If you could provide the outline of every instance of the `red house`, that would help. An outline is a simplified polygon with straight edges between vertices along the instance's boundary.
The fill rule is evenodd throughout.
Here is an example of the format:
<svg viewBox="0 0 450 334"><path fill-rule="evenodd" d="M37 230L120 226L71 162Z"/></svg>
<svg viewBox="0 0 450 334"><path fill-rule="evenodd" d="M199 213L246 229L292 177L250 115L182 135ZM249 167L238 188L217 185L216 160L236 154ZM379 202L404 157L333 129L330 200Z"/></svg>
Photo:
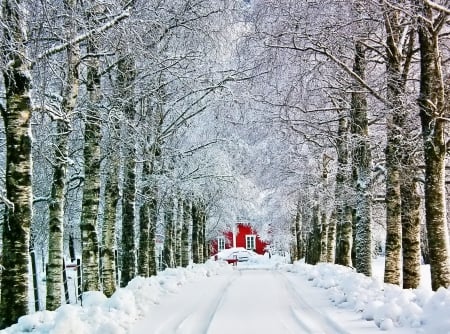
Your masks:
<svg viewBox="0 0 450 334"><path fill-rule="evenodd" d="M245 223L236 223L232 231L227 231L223 233L223 235L211 241L211 256L215 255L222 250L231 248L240 247L256 252L258 254L262 255L265 253L266 249L269 244L266 242L261 240L257 233L249 224Z"/></svg>

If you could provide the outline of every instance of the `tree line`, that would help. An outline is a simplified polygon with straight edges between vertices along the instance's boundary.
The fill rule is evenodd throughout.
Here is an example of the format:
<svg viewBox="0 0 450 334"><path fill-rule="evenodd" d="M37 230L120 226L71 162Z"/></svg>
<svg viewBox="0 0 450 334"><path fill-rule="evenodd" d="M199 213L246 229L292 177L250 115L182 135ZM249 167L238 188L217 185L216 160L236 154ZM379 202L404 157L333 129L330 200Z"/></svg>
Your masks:
<svg viewBox="0 0 450 334"><path fill-rule="evenodd" d="M223 29L232 24L233 3L225 1L117 1L109 2L64 0L60 1L3 1L2 8L0 104L3 120L2 195L4 218L1 227L1 269L0 328L8 327L28 312L29 253L35 253L46 268L44 275L46 288L45 309L54 310L60 306L63 298L63 263L66 253L82 259L82 291L101 291L110 297L119 286L125 287L134 277L155 275L157 270L157 242L164 244L159 264L164 268L205 262L208 256L206 220L218 212L230 186L231 171L221 165L213 150L225 151L219 144L219 129L202 129L198 119L222 119L220 112L228 102L225 96L227 84L242 77L243 73L232 69L229 58L220 53L228 38Z"/></svg>
<svg viewBox="0 0 450 334"><path fill-rule="evenodd" d="M386 257L384 282L415 289L419 284L421 259L429 261L433 290L449 286L446 174L449 73L448 61L449 1L332 1L285 2L257 1L254 8L256 38L251 39L251 46L262 50L258 56L275 69L266 77L273 87L261 87L257 101L288 135L285 140L307 148L302 152L292 151L300 171L290 171L300 186L291 189L290 200L293 212L291 221L293 259L305 258L308 263L323 261L354 267L356 271L371 276L371 260L376 248L381 247ZM373 230L379 222L386 231L381 245L373 245Z"/></svg>
<svg viewBox="0 0 450 334"><path fill-rule="evenodd" d="M419 285L421 259L430 262L433 290L449 286L446 188L447 125L449 108L448 1L412 0L367 1L178 0L164 1L15 1L2 1L0 104L3 119L2 178L1 268L0 329L9 326L28 311L29 253L42 253L41 263L47 263L45 309L53 310L61 305L64 255L82 258L82 291L102 291L107 297L136 277L156 275L158 261L162 268L201 263L209 257L208 241L239 216L270 224L274 246L282 250L288 247L293 260L304 258L308 263L329 262L352 267L370 277L374 252L385 252L385 282L413 289Z"/></svg>

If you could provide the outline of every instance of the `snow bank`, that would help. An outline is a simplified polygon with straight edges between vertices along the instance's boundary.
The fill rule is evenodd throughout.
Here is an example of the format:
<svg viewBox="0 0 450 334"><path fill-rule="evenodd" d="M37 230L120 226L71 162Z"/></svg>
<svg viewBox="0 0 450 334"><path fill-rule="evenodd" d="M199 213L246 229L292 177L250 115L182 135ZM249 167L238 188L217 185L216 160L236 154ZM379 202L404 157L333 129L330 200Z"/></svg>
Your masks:
<svg viewBox="0 0 450 334"><path fill-rule="evenodd" d="M384 284L379 276L370 278L355 272L350 268L331 264L320 264L313 266L298 261L294 265L285 266L285 270L296 273L310 281L313 286L328 290L329 298L334 305L340 308L350 309L361 314L362 319L373 322L382 330L388 330L398 327L405 327L415 329L417 333L450 333L450 294L450 289L440 289L433 293L429 287L406 290L394 285Z"/></svg>
<svg viewBox="0 0 450 334"><path fill-rule="evenodd" d="M168 269L153 277L147 278L138 277L132 280L126 288L118 289L110 298L106 298L101 292L88 292L83 295L83 306L77 305L63 305L55 311L43 311L24 316L19 319L18 323L0 332L1 334L24 333L67 334L83 334L105 333L112 334L124 334L136 321L144 316L151 304L157 304L163 296L175 292L187 282L205 279L212 276L222 274L233 270L231 266L221 261L210 261L200 265L191 265L187 268Z"/></svg>
<svg viewBox="0 0 450 334"><path fill-rule="evenodd" d="M260 255L253 251L240 247L226 249L220 252L215 256L211 259L223 260L232 259L238 259L239 261L237 265L238 268L267 269L274 269L278 268L282 264L287 263L288 259L287 257L276 255L269 256L269 252L263 255Z"/></svg>

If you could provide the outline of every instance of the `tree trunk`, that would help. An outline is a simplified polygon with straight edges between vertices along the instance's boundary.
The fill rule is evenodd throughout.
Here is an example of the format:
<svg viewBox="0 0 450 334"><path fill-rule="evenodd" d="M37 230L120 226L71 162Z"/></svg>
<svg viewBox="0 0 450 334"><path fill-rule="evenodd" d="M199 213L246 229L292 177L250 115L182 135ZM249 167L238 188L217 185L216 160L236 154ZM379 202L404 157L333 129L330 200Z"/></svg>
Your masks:
<svg viewBox="0 0 450 334"><path fill-rule="evenodd" d="M189 246L189 227L191 223L191 209L190 204L187 200L183 201L183 225L181 233L181 265L182 267L186 267L188 266L190 261Z"/></svg>
<svg viewBox="0 0 450 334"><path fill-rule="evenodd" d="M207 216L205 208L203 211L202 228L202 244L201 242L202 248L202 263L204 263L209 259L210 255L210 251L206 233L207 225Z"/></svg>
<svg viewBox="0 0 450 334"><path fill-rule="evenodd" d="M298 201L296 211L296 215L291 227L292 241L291 254L291 258L292 262L296 261L301 259L302 252L301 247L302 241L301 239L302 235L301 226L301 205L300 201Z"/></svg>
<svg viewBox="0 0 450 334"><path fill-rule="evenodd" d="M418 30L421 60L420 87L420 95L418 100L422 127L422 135L424 148L425 168L425 218L428 235L432 289L436 290L440 287L450 287L450 277L448 257L448 236L446 216L445 189L445 161L446 153L445 130L446 125L445 104L445 96L443 84L442 62L439 44L439 34L448 15L441 13L438 18L434 17L432 8L423 1L415 1L418 12Z"/></svg>
<svg viewBox="0 0 450 334"><path fill-rule="evenodd" d="M402 173L402 184L401 188L402 198L402 237L403 259L403 289L413 289L418 288L420 281L420 209L420 195L417 190L417 182L414 178L414 175Z"/></svg>
<svg viewBox="0 0 450 334"><path fill-rule="evenodd" d="M145 153L145 158L146 160L143 167L142 176L144 183L141 190L142 203L139 211L140 217L139 224L140 222L139 252L138 263L138 273L140 276L147 277L151 275L156 275L155 242L156 218L156 187L149 181L154 173L154 166L155 152L154 147L146 152Z"/></svg>
<svg viewBox="0 0 450 334"><path fill-rule="evenodd" d="M305 258L305 262L309 264L315 265L320 261L321 247L321 229L320 222L319 209L318 205L314 205L313 209L311 226L311 230L308 237L306 254Z"/></svg>
<svg viewBox="0 0 450 334"><path fill-rule="evenodd" d="M125 287L131 279L132 280L135 276L136 253L135 236L135 204L136 176L134 150L132 150L132 155L125 158L124 175L124 183L122 202L122 264L121 287Z"/></svg>
<svg viewBox="0 0 450 334"><path fill-rule="evenodd" d="M126 54L118 64L118 84L123 103L122 106L126 120L122 140L124 147L124 170L122 206L122 264L121 287L125 287L131 279L135 278L136 266L135 224L136 181L136 161L135 142L134 138L130 138L134 131L132 125L134 123L135 115L134 94L133 90L135 78L135 65L131 55Z"/></svg>
<svg viewBox="0 0 450 334"><path fill-rule="evenodd" d="M295 224L296 218L292 221L290 229L291 236L290 255L291 264L298 260L298 255L299 257L297 250L296 235L297 231L296 230L296 226ZM298 214L297 212L297 214L296 217Z"/></svg>
<svg viewBox="0 0 450 334"><path fill-rule="evenodd" d="M333 212L329 220L328 227L328 232L327 237L328 235L327 245L327 249L326 262L333 263L334 263L335 259L335 254L336 234L336 221L335 212Z"/></svg>
<svg viewBox="0 0 450 334"><path fill-rule="evenodd" d="M384 6L384 18L386 34L386 61L387 83L387 105L388 109L387 126L386 167L386 249L384 282L399 285L401 276L400 268L401 264L402 238L402 217L409 214L402 211L402 194L408 194L400 189L405 185L401 185L402 179L401 174L406 175L414 174L411 164L405 164L404 156L413 156L413 149L404 138L408 132L405 128L406 111L405 88L412 56L414 51L414 31L411 27L408 38L402 43L402 35L407 23L402 12L394 7ZM404 250L403 254L409 256Z"/></svg>
<svg viewBox="0 0 450 334"><path fill-rule="evenodd" d="M163 257L164 269L169 268L174 268L174 203L171 198L166 204L165 209L164 207L165 212L164 217L165 217L164 222L165 235L164 240Z"/></svg>
<svg viewBox="0 0 450 334"><path fill-rule="evenodd" d="M328 232L328 223L327 216L325 212L322 212L321 216L321 220L320 224L321 228L320 237L320 242L321 246L320 247L320 262L327 262L327 250L328 250L327 246Z"/></svg>
<svg viewBox="0 0 450 334"><path fill-rule="evenodd" d="M350 185L348 173L349 168L348 159L348 126L346 117L341 110L339 114L338 133L338 137L336 141L338 162L336 177L336 186L335 190L336 206L336 247L335 264L352 267L352 260L351 253L353 241L352 232L352 228L351 209L348 196L346 189L350 189Z"/></svg>
<svg viewBox="0 0 450 334"><path fill-rule="evenodd" d="M352 152L352 157L353 165L352 169L354 186L356 194L355 216L356 222L356 237L355 241L356 253L356 260L355 267L357 272L365 274L367 276L371 276L371 262L372 256L371 243L371 223L372 218L371 207L371 157L370 140L368 132L367 100L366 93L361 91L363 89L356 84L352 93L351 107L351 130L354 141ZM356 42L355 49L355 55L353 71L362 79L365 80L365 69L366 65L365 48L361 42Z"/></svg>
<svg viewBox="0 0 450 334"><path fill-rule="evenodd" d="M157 200L155 194L154 198L151 198L148 204L149 222L150 222L149 231L149 244L148 248L149 256L149 262L148 266L149 270L149 276L156 276L157 274L156 248L156 228L158 215L157 208Z"/></svg>
<svg viewBox="0 0 450 334"><path fill-rule="evenodd" d="M149 277L149 259L150 253L149 249L150 235L150 226L149 199L145 198L142 203L139 209L139 213L140 217L139 222L139 246L138 265L137 272L139 276L144 277Z"/></svg>
<svg viewBox="0 0 450 334"><path fill-rule="evenodd" d="M102 253L102 270L103 292L109 298L116 290L116 270L119 270L115 266L115 255L116 243L115 239L116 235L116 213L119 200L119 190L118 179L119 169L117 156L113 156L110 160L109 172L106 183L105 192L105 208L102 232L102 240L103 244Z"/></svg>
<svg viewBox="0 0 450 334"><path fill-rule="evenodd" d="M141 205L139 212L140 217L139 222L140 228L139 240L138 275L144 277L148 277L150 274L150 238L152 233L150 231L152 228L150 208L151 210L151 203L155 196L155 192L152 191L152 186L149 181L150 178L153 172L153 155L150 149L148 152L144 152L144 156L146 159L143 166L142 177L144 181L141 191Z"/></svg>
<svg viewBox="0 0 450 334"><path fill-rule="evenodd" d="M197 204L192 203L192 240L191 244L192 250L192 256L193 262L197 264L200 263L199 244L199 235L201 227L201 221L200 223L201 218Z"/></svg>
<svg viewBox="0 0 450 334"><path fill-rule="evenodd" d="M425 264L429 265L430 263L430 254L428 244L428 238L427 234L426 227L425 225L421 225L420 232L420 240L421 254L423 262L423 264Z"/></svg>
<svg viewBox="0 0 450 334"><path fill-rule="evenodd" d="M57 121L57 133L54 168L51 193L51 199L49 207L49 229L48 252L48 263L46 275L46 310L52 311L61 306L63 283L63 277L62 273L63 265L63 241L64 219L64 207L67 181L66 179L68 152L68 144L69 130L79 91L79 72L80 50L78 45L72 45L67 48L67 73L65 85L63 93L62 110L64 113L65 118ZM73 1L65 1L66 10L73 12L76 8L76 3ZM66 24L67 31L74 31L71 27L73 23L69 18ZM72 32L68 37L69 40L74 37Z"/></svg>
<svg viewBox="0 0 450 334"><path fill-rule="evenodd" d="M2 240L2 266L5 268L2 273L0 307L0 329L14 324L19 318L27 313L28 306L29 237L32 212L31 205L32 198L31 179L31 131L30 127L31 111L30 88L30 67L25 46L27 41L24 5L17 1L2 1L2 23L7 45L3 46L1 51L2 57L8 65L1 70L4 77L6 109L1 111L5 125L6 141L6 195L8 208L5 213L5 217Z"/></svg>
<svg viewBox="0 0 450 334"><path fill-rule="evenodd" d="M183 200L179 199L178 200L177 217L175 229L175 262L176 266L180 266L182 265L181 261L182 255L181 256L182 242L182 230L184 226L183 211Z"/></svg>
<svg viewBox="0 0 450 334"><path fill-rule="evenodd" d="M97 229L97 220L99 207L100 185L100 170L101 152L100 148L101 134L100 118L98 105L100 100L100 80L98 59L94 56L88 61L87 78L87 88L89 95L89 104L86 113L84 141L84 158L85 170L82 206L81 230L82 242L83 274L83 291L100 291L99 281L100 277L99 266L99 255ZM90 39L87 44L87 53L94 54L98 51L94 41Z"/></svg>

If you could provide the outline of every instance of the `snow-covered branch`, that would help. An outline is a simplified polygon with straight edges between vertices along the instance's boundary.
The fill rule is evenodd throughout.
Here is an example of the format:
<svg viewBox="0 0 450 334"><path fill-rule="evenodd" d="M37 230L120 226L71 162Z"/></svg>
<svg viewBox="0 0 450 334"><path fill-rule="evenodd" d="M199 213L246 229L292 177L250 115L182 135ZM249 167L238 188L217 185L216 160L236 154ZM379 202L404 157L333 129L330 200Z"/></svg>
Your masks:
<svg viewBox="0 0 450 334"><path fill-rule="evenodd" d="M309 47L301 48L294 44L293 46L286 45L274 44L266 45L269 47L283 49L288 49L297 51L306 52L310 51L324 56L335 63L354 79L363 87L368 90L369 93L382 103L386 105L387 101L379 94L362 78L352 70L349 66L339 59L326 49L318 47L317 48L313 47Z"/></svg>
<svg viewBox="0 0 450 334"><path fill-rule="evenodd" d="M93 29L70 40L64 43L55 46L51 48L36 56L36 60L32 62L31 67L35 65L36 61L55 54L65 49L71 45L77 44L87 39L93 35L101 33L109 29L124 19L130 17L130 11L127 9L119 15L107 22L103 25L95 29Z"/></svg>
<svg viewBox="0 0 450 334"><path fill-rule="evenodd" d="M450 15L450 8L447 8L432 1L428 0L424 0L424 3L431 7L432 8L437 10L443 13Z"/></svg>
<svg viewBox="0 0 450 334"><path fill-rule="evenodd" d="M0 194L0 201L2 201L7 207L9 209L13 211L14 211L14 203L10 201L7 197L2 194Z"/></svg>

